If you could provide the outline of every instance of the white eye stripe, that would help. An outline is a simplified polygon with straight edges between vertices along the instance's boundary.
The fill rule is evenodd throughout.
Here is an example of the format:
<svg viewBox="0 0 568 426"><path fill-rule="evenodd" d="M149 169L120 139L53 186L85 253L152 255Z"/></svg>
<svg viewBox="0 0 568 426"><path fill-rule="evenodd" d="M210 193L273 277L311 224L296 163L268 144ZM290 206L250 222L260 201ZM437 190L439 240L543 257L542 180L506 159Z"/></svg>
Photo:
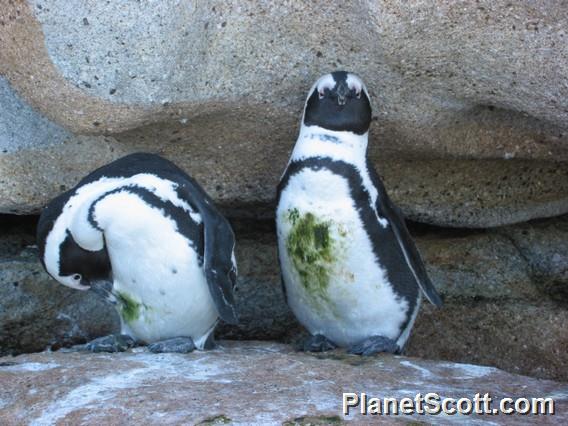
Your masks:
<svg viewBox="0 0 568 426"><path fill-rule="evenodd" d="M332 90L335 85L335 81L330 73L320 78L316 85L317 89L320 94L323 94L326 89Z"/></svg>
<svg viewBox="0 0 568 426"><path fill-rule="evenodd" d="M370 101L370 96L368 91L362 80L357 76L353 74L348 74L347 78L347 82L348 86L350 89L355 88L357 95L359 99L364 92L366 96Z"/></svg>
<svg viewBox="0 0 568 426"><path fill-rule="evenodd" d="M335 87L336 83L331 74L328 74L323 76L316 82L315 87L321 99L327 89L331 90ZM360 78L353 74L348 74L346 80L347 85L350 90L355 90L357 96L360 97L362 92L366 90L363 83Z"/></svg>
<svg viewBox="0 0 568 426"><path fill-rule="evenodd" d="M363 88L363 84L361 80L356 76L352 74L348 74L346 81L348 86L350 90L355 90L359 95Z"/></svg>

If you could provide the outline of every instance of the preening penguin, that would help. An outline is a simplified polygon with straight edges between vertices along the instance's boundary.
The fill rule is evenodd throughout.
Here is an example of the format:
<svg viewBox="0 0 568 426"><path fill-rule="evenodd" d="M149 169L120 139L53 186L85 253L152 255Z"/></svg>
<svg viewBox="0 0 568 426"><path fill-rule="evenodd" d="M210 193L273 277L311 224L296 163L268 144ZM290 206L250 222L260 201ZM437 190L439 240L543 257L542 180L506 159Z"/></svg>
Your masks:
<svg viewBox="0 0 568 426"><path fill-rule="evenodd" d="M237 271L234 253L235 239L230 224L217 210L209 197L195 181L174 164L156 155L139 153L126 156L96 170L87 176L74 188L51 201L40 217L37 236L41 261L48 273L61 284L80 290L91 290L103 295L116 306L121 318L122 335L99 338L86 345L92 351L123 351L137 341L150 344L150 350L157 352L187 352L196 347L201 350L212 342L212 334L219 317L229 323L237 323L233 292Z"/></svg>
<svg viewBox="0 0 568 426"><path fill-rule="evenodd" d="M322 76L310 90L306 103L299 136L278 187L278 202L276 214L279 257L287 302L298 319L312 335L304 344L304 350L319 351L331 349L337 346L346 347L353 353L368 355L379 352L399 353L403 350L418 312L422 294L432 303L440 307L441 300L427 274L421 257L407 229L401 212L391 201L378 175L367 158L368 133L372 117L369 95L361 79L351 73L339 71Z"/></svg>

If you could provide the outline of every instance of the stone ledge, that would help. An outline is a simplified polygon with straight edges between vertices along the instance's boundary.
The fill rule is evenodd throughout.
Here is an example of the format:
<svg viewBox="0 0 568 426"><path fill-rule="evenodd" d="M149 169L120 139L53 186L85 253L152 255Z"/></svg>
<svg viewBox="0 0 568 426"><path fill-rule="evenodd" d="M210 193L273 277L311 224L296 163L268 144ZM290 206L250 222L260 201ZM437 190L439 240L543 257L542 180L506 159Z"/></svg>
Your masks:
<svg viewBox="0 0 568 426"><path fill-rule="evenodd" d="M0 358L0 423L9 425L24 424L40 425L49 424L228 424L307 424L327 424L353 420L353 424L366 423L373 420L354 411L345 419L341 412L342 392L365 392L370 396L399 398L412 397L417 393L437 392L443 397L472 397L477 393L489 393L496 400L506 397L555 397L556 415L540 419L560 424L567 422L568 390L564 384L506 373L495 368L384 355L369 358L347 355L339 351L318 355L294 352L289 346L273 343L223 341L216 350L185 355L173 354L153 355L141 348L125 354L102 354L51 352ZM527 416L451 417L400 416L399 421L432 421L443 424L456 422L521 424L527 422Z"/></svg>

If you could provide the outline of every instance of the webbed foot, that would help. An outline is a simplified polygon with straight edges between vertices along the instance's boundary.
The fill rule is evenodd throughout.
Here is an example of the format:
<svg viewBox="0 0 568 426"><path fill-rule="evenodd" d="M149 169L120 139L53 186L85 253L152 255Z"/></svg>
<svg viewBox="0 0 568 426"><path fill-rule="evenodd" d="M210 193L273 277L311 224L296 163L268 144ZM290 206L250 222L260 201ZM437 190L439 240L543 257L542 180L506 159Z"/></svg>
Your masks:
<svg viewBox="0 0 568 426"><path fill-rule="evenodd" d="M136 342L133 338L127 335L119 334L121 335L110 335L98 338L91 341L87 343L84 347L87 351L94 352L123 352L135 346Z"/></svg>
<svg viewBox="0 0 568 426"><path fill-rule="evenodd" d="M190 353L195 349L195 345L191 337L176 337L156 342L148 345L149 350L154 353Z"/></svg>
<svg viewBox="0 0 568 426"><path fill-rule="evenodd" d="M310 336L305 340L303 344L303 348L302 348L304 352L324 352L329 351L334 349L338 346L322 334L317 334L316 335Z"/></svg>
<svg viewBox="0 0 568 426"><path fill-rule="evenodd" d="M360 342L351 346L347 351L352 354L356 354L364 356L368 356L383 352L390 353L394 354L399 352L400 348L395 341L389 338L382 336L372 336Z"/></svg>

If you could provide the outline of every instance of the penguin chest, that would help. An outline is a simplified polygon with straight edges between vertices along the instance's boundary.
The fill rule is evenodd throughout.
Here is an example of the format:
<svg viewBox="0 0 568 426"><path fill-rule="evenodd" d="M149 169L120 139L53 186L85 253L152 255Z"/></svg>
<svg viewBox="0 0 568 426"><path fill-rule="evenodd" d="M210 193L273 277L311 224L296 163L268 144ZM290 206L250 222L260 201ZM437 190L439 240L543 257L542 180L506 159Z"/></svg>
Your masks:
<svg viewBox="0 0 568 426"><path fill-rule="evenodd" d="M201 338L205 337L217 321L217 313L209 291L203 271L195 265L195 268L182 267L176 270L175 266L150 271L144 276L140 273L122 275L115 280L113 292L116 299L116 306L121 317L124 332L148 343L180 336L189 336L197 343Z"/></svg>
<svg viewBox="0 0 568 426"><path fill-rule="evenodd" d="M175 222L153 210L140 210L136 219L130 219L121 223L117 217L108 233L107 244L111 261L114 279L113 293L122 322L124 332L138 339L149 343L173 337L184 336L192 337L198 348L202 338L205 339L217 321L217 312L199 259L191 241L177 230Z"/></svg>
<svg viewBox="0 0 568 426"><path fill-rule="evenodd" d="M277 220L279 253L288 302L297 317L312 334L323 334L338 344L348 346L369 336L379 334L393 338L397 337L406 318L408 303L396 295L385 271L374 256L372 244L360 218L346 179L329 171L305 169L291 177L286 188L282 191L277 211Z"/></svg>

